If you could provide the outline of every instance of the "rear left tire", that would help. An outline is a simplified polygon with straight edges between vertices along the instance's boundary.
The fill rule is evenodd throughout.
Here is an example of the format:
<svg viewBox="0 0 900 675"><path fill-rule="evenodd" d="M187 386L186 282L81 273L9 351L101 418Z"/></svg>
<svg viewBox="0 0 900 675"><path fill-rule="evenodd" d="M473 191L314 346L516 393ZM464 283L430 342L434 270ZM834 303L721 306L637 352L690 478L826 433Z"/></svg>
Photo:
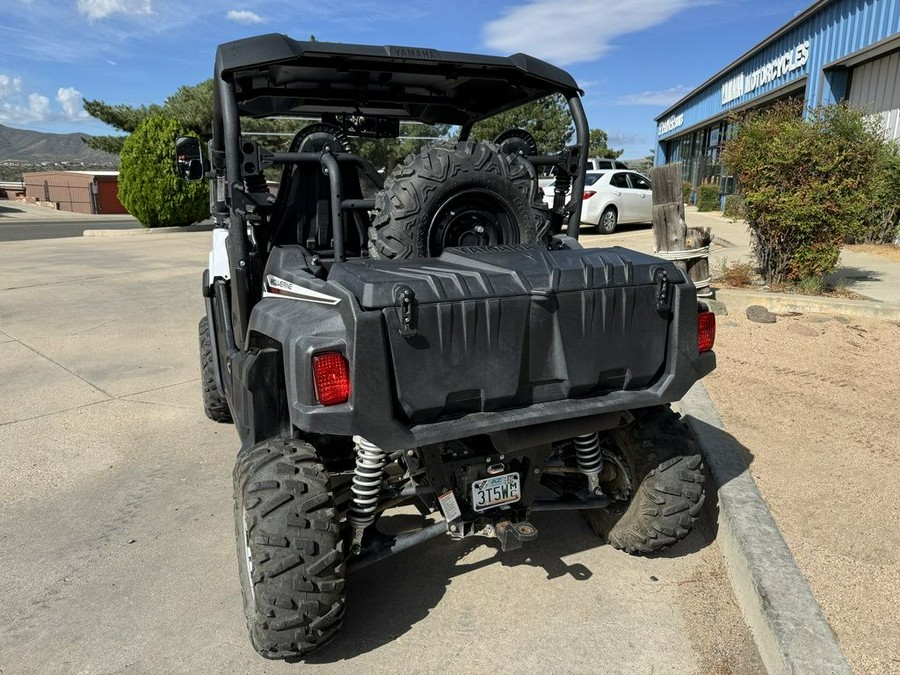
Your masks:
<svg viewBox="0 0 900 675"><path fill-rule="evenodd" d="M272 439L240 451L234 471L235 515L238 559L245 614L252 644L261 655L270 659L300 658L327 644L337 633L342 625L345 602L344 558L342 541L327 472L310 445L295 439Z"/></svg>

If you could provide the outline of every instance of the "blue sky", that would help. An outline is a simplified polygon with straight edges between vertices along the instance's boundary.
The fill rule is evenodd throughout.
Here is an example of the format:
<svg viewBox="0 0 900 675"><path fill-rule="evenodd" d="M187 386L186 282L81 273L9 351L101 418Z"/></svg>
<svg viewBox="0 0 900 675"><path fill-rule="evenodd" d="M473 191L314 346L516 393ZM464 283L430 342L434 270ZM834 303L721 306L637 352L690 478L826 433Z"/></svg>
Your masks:
<svg viewBox="0 0 900 675"><path fill-rule="evenodd" d="M83 113L81 97L135 105L161 102L183 84L194 84L210 76L216 44L259 33L282 32L301 40L313 33L322 41L417 46L458 51L506 54L523 51L568 68L586 91L585 104L591 126L607 130L612 147L623 148L627 158L644 156L655 142L654 116L809 6L812 0L524 0L456 0L449 2L417 0L341 0L334 2L299 0L24 0L6 0L0 16L0 124L19 128L58 132L110 133L110 129Z"/></svg>

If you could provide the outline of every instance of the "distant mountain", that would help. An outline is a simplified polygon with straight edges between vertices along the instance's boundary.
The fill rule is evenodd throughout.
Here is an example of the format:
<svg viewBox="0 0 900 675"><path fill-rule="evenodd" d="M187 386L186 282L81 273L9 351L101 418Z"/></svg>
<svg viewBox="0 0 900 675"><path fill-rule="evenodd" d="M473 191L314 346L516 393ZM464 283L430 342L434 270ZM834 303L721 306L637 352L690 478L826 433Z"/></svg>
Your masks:
<svg viewBox="0 0 900 675"><path fill-rule="evenodd" d="M30 164L45 163L61 164L66 163L83 164L95 167L105 166L110 168L119 166L119 156L90 148L83 140L90 137L86 134L80 133L58 134L16 129L0 125L0 163L11 161L22 162Z"/></svg>

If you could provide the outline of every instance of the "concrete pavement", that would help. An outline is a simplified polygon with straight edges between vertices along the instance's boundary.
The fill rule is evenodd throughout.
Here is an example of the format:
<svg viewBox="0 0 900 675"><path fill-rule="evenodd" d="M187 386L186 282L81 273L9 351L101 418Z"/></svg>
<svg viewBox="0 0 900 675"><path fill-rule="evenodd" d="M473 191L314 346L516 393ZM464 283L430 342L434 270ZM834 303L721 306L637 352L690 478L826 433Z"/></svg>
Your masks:
<svg viewBox="0 0 900 675"><path fill-rule="evenodd" d="M392 673L397 671L647 673L762 672L754 644L734 605L710 522L661 557L634 558L600 545L576 513L538 514L539 539L520 551L503 555L483 540L458 544L440 538L350 578L347 621L338 641L300 666L265 661L254 653L245 634L234 554L230 473L238 441L233 428L206 420L200 403L196 325L203 308L198 286L209 246L209 233L185 233L163 237L77 238L3 243L7 263L0 270L0 589L0 673L237 672ZM409 526L413 515L395 515L395 527Z"/></svg>

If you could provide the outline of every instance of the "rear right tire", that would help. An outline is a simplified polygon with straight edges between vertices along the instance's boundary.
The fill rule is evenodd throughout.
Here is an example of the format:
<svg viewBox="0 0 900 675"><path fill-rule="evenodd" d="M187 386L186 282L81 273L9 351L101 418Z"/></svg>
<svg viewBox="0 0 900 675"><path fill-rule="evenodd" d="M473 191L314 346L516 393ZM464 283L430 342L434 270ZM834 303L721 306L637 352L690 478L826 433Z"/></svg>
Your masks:
<svg viewBox="0 0 900 675"><path fill-rule="evenodd" d="M604 449L604 461L614 465L618 476L612 483L601 485L606 493L620 495L608 508L582 512L595 532L612 546L632 554L649 554L665 549L688 535L698 517L705 498L704 485L705 474L702 459L686 427L668 406L660 406L635 412L635 421L629 425L610 433L610 442Z"/></svg>
<svg viewBox="0 0 900 675"><path fill-rule="evenodd" d="M617 210L613 207L609 206L602 213L597 226L598 230L601 234L611 234L615 231L617 224Z"/></svg>

